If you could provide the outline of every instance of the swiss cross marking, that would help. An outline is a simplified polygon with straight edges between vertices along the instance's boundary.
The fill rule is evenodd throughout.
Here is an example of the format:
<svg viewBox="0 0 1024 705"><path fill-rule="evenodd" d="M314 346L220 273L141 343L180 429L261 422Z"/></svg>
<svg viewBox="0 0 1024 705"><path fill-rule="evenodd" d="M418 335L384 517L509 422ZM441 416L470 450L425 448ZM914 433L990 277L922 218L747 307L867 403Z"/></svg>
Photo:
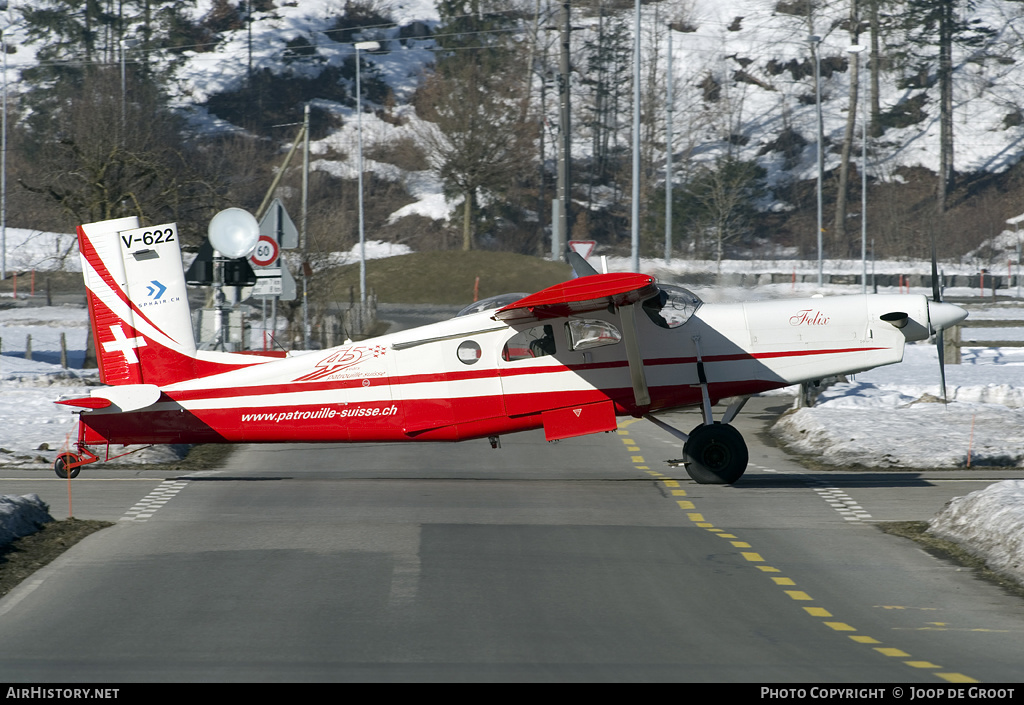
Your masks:
<svg viewBox="0 0 1024 705"><path fill-rule="evenodd" d="M128 338L125 333L122 326L119 324L115 326L110 326L110 330L115 339L114 341L103 342L103 347L105 352L119 352L123 354L127 363L138 363L139 359L135 352L135 348L141 347L147 344L144 338L140 336L138 337Z"/></svg>

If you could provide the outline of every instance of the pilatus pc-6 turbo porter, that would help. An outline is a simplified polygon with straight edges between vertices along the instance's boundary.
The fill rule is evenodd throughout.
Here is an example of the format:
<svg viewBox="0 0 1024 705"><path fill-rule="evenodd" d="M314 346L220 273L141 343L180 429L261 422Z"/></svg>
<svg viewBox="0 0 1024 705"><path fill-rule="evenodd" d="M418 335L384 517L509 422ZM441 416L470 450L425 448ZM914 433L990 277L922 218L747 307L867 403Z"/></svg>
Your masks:
<svg viewBox="0 0 1024 705"><path fill-rule="evenodd" d="M618 417L645 417L681 439L686 470L697 483L728 484L740 479L749 455L742 436L730 423L749 396L782 387L900 362L907 341L918 341L967 317L964 309L919 295L851 295L738 303L704 303L692 293L637 273L598 274L576 255L577 278L524 297L471 307L450 320L341 346L280 357L198 350L193 333L175 224L141 228L133 217L81 225L78 236L102 386L57 402L80 408L76 446L56 459L55 470L60 477L76 476L82 466L124 451L120 446L181 443L225 443L453 441L488 438L495 447L503 434L542 428L548 441L616 430ZM704 421L687 433L667 425L656 414L681 407L699 407ZM711 407L722 400L732 400L722 418L714 420Z"/></svg>

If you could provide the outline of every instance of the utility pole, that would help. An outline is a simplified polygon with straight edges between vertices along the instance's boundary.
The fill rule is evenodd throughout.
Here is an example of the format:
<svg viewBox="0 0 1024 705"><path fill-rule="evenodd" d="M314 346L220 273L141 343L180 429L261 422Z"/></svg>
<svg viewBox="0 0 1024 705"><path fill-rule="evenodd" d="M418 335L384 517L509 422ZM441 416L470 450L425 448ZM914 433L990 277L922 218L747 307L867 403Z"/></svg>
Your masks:
<svg viewBox="0 0 1024 705"><path fill-rule="evenodd" d="M639 186L640 170L640 81L641 77L640 66L640 0L635 0L635 16L633 66L633 134L632 147L633 151L632 166L631 256L631 270L639 273L639 208L640 190Z"/></svg>
<svg viewBox="0 0 1024 705"><path fill-rule="evenodd" d="M559 19L560 37L560 52L558 85L560 114L560 140L558 160L558 197L559 203L557 216L559 223L558 231L565 242L570 238L571 226L570 203L571 181L571 126L570 103L570 60L569 56L571 27L570 0L562 0ZM560 259L564 259L564 250L555 254Z"/></svg>
<svg viewBox="0 0 1024 705"><path fill-rule="evenodd" d="M823 147L823 124L821 100L820 63L820 47L821 37L814 35L812 25L812 33L808 38L814 58L814 71L817 135L817 151L816 155L817 167L817 235L818 265L818 284L819 290L823 285L823 170L824 166Z"/></svg>
<svg viewBox="0 0 1024 705"><path fill-rule="evenodd" d="M303 298L302 304L303 318L303 338L305 351L310 349L310 332L308 312L308 274L309 269L308 258L308 240L307 233L308 199L309 157L309 127L310 107L308 101L304 108L303 133L303 146L304 152L302 186L301 239Z"/></svg>
<svg viewBox="0 0 1024 705"><path fill-rule="evenodd" d="M672 244L673 150L673 116L674 112L673 75L672 59L673 55L672 47L673 43L671 25L668 29L666 116L666 152L665 183L665 242L664 259L667 267L671 262Z"/></svg>

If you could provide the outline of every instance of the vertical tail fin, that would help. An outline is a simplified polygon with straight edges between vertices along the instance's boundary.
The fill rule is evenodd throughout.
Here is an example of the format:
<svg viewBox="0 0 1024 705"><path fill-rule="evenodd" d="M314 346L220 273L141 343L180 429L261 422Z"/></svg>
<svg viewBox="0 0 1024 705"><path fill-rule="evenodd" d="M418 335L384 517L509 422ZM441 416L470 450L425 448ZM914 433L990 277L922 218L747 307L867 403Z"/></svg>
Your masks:
<svg viewBox="0 0 1024 705"><path fill-rule="evenodd" d="M143 384L162 385L196 376L196 347L191 322L177 230L174 224L139 229L137 218L131 217L82 225L78 229L79 246L101 379L106 385Z"/></svg>

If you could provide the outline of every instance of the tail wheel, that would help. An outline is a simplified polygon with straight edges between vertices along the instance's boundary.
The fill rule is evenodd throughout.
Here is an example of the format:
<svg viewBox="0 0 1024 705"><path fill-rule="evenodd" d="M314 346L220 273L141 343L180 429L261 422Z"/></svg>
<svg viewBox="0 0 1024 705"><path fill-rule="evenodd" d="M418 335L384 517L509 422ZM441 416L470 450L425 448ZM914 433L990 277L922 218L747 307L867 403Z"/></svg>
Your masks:
<svg viewBox="0 0 1024 705"><path fill-rule="evenodd" d="M62 479L72 479L77 477L81 469L81 465L76 465L82 461L79 456L71 453L63 453L56 458L54 465L55 474Z"/></svg>
<svg viewBox="0 0 1024 705"><path fill-rule="evenodd" d="M748 461L748 451L742 436L733 426L717 423L710 425L699 425L691 432L683 450L687 473L697 484L733 484L744 474Z"/></svg>

